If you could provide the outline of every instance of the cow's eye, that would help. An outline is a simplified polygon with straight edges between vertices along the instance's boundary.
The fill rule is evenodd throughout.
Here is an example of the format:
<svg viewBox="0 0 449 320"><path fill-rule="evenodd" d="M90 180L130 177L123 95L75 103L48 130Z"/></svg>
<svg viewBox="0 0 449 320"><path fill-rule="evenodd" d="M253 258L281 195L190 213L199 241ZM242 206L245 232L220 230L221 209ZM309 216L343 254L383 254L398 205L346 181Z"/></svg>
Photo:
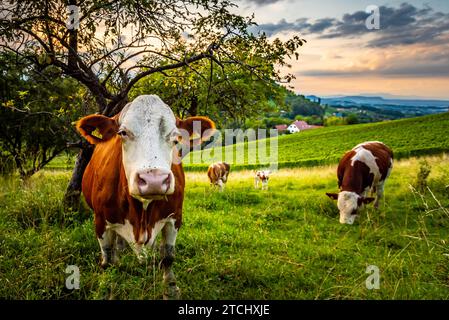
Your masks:
<svg viewBox="0 0 449 320"><path fill-rule="evenodd" d="M171 135L169 139L170 139L170 141L174 144L172 145L177 145L181 142L182 138L182 136L175 134L173 135Z"/></svg>
<svg viewBox="0 0 449 320"><path fill-rule="evenodd" d="M116 133L122 137L126 137L128 135L126 131L122 129L120 130Z"/></svg>

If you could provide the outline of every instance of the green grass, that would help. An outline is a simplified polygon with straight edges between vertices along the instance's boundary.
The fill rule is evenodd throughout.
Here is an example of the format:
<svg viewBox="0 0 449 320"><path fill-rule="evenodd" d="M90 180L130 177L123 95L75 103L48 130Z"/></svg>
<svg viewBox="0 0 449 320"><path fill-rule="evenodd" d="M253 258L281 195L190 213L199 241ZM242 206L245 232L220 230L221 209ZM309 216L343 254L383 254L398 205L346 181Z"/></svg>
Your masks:
<svg viewBox="0 0 449 320"><path fill-rule="evenodd" d="M57 156L45 166L45 169L50 170L66 170L73 169L75 161L75 157L76 153L73 153L73 149L72 151L67 153L63 153Z"/></svg>
<svg viewBox="0 0 449 320"><path fill-rule="evenodd" d="M283 169L273 174L268 191L254 190L252 172L231 173L225 192L211 192L205 173L187 172L186 200L184 206L184 223L179 233L176 247L177 253L174 269L184 299L449 299L449 189L449 159L446 155L427 158L432 167L429 183L430 191L420 194L411 190L418 171L418 160L412 159L396 162L392 175L386 186L386 197L378 213L371 206L363 211L360 219L353 226L339 225L336 205L323 194L328 191L336 191L335 165L315 168ZM98 267L99 247L94 234L92 216L85 207L80 213L62 211L60 201L71 173L43 171L32 178L27 185L22 185L15 177L1 178L0 187L0 298L31 299L162 299L162 272L152 266L159 256L156 252L145 265L140 265L130 250L126 251L119 265L103 271ZM65 288L66 265L78 265L81 273L81 289L72 291ZM366 290L366 267L374 264L380 268L380 290Z"/></svg>
<svg viewBox="0 0 449 320"><path fill-rule="evenodd" d="M449 113L377 123L330 127L307 131L296 134L280 136L278 140L278 168L285 168L323 165L337 163L343 154L361 142L375 140L384 142L393 149L396 159L406 158L412 156L431 155L449 151ZM186 170L194 171L204 170L212 162L226 160L232 164L232 170L253 169L258 168L266 163L259 160L255 164L248 163L248 147L252 150L256 150L256 142L244 143L245 157L243 163L235 160L236 151L241 145L228 146L217 150L215 155L209 156L210 150L204 151L203 162L198 163L190 160L193 164L186 166ZM198 154L193 153L189 156L201 159ZM185 162L190 159L188 155ZM267 142L267 148L271 143Z"/></svg>

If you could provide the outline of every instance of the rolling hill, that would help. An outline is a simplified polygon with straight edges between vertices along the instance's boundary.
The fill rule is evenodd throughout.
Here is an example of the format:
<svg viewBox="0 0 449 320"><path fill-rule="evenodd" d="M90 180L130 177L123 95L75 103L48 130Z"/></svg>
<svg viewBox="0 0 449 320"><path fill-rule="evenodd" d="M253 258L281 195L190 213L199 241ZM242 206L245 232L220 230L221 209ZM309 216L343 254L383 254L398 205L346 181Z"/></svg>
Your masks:
<svg viewBox="0 0 449 320"><path fill-rule="evenodd" d="M445 100L435 100L413 99L404 99L392 98L386 99L382 97L362 96L343 96L345 97L323 98L321 99L321 103L336 107L352 108L375 107L376 109L400 112L406 116L421 115L440 113L448 111L449 105L449 101ZM315 100L318 98L310 95L310 98Z"/></svg>
<svg viewBox="0 0 449 320"><path fill-rule="evenodd" d="M337 163L345 151L349 150L357 144L365 141L376 140L384 142L392 148L396 159L400 158L449 152L449 113L375 123L321 128L290 135L285 135L278 138L278 168L310 166ZM240 144L218 148L211 154L210 150L203 150L201 155L197 152L191 153L187 158L198 160L202 156L202 163L189 164L189 159L184 160L186 170L204 170L211 162L225 160L231 162L229 158L225 159L223 155L235 153L238 148L245 149L245 160L233 165L233 170L258 168L269 165L261 160L254 164L248 163L248 148L255 151L257 140ZM271 143L266 139L267 147Z"/></svg>

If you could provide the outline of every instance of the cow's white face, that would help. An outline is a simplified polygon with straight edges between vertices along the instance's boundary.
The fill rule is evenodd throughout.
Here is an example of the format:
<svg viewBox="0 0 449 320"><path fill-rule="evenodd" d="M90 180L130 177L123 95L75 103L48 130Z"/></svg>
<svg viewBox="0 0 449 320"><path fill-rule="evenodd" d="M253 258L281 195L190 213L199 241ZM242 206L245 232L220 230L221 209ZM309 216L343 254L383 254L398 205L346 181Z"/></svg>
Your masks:
<svg viewBox="0 0 449 320"><path fill-rule="evenodd" d="M339 192L341 193L326 193L327 196L332 199L337 201L338 208L340 212L340 217L339 221L343 224L353 224L355 220L358 216L358 211L366 204L370 203L375 200L375 198L362 196L355 192L343 191Z"/></svg>
<svg viewBox="0 0 449 320"><path fill-rule="evenodd" d="M130 195L138 199L157 199L167 195L173 194L175 185L174 177L171 168L173 157L174 146L181 137L181 133L176 126L176 119L171 109L157 96L139 96L131 103L126 106L120 115L118 122L118 132L122 140L122 150L123 164L128 183Z"/></svg>
<svg viewBox="0 0 449 320"><path fill-rule="evenodd" d="M191 117L184 120L176 119L172 111L157 95L144 95L138 97L132 102L125 106L119 117L109 118L102 115L89 115L77 122L77 129L89 142L94 144L103 143L119 135L121 140L122 154L122 161L127 180L130 195L147 205L150 200L161 199L168 195L173 194L175 189L175 179L171 168L175 158L177 164L181 163L177 148L174 148L177 143L182 142L183 155L190 151L193 145L198 144L210 138L214 134L215 125L210 119L203 117Z"/></svg>
<svg viewBox="0 0 449 320"><path fill-rule="evenodd" d="M338 194L338 200L337 204L340 212L340 223L345 224L353 224L357 216L357 211L359 208L359 202L360 196L354 192L343 191Z"/></svg>

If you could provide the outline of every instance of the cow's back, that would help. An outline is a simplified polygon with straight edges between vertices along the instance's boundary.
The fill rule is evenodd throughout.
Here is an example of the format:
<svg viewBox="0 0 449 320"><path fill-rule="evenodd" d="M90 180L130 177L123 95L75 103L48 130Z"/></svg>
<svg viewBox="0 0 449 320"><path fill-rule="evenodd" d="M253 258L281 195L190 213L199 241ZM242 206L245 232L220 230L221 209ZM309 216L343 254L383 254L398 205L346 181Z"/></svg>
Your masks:
<svg viewBox="0 0 449 320"><path fill-rule="evenodd" d="M230 165L226 163L222 162L224 163L215 163L209 166L207 174L211 183L215 183L216 182L220 179L226 176L230 169Z"/></svg>
<svg viewBox="0 0 449 320"><path fill-rule="evenodd" d="M375 141L377 142L368 142L360 145L365 149L369 151L374 155L376 163L379 169L380 175L381 175L380 180L381 181L386 179L392 166L393 156L393 151L387 146L383 143Z"/></svg>
<svg viewBox="0 0 449 320"><path fill-rule="evenodd" d="M391 149L381 142L373 141L375 142L366 142L358 145L344 155L340 161L337 171L338 180L338 184L341 190L346 191L351 191L359 193L363 192L366 188L371 187L375 184L384 181L388 176L392 166L393 153Z"/></svg>

